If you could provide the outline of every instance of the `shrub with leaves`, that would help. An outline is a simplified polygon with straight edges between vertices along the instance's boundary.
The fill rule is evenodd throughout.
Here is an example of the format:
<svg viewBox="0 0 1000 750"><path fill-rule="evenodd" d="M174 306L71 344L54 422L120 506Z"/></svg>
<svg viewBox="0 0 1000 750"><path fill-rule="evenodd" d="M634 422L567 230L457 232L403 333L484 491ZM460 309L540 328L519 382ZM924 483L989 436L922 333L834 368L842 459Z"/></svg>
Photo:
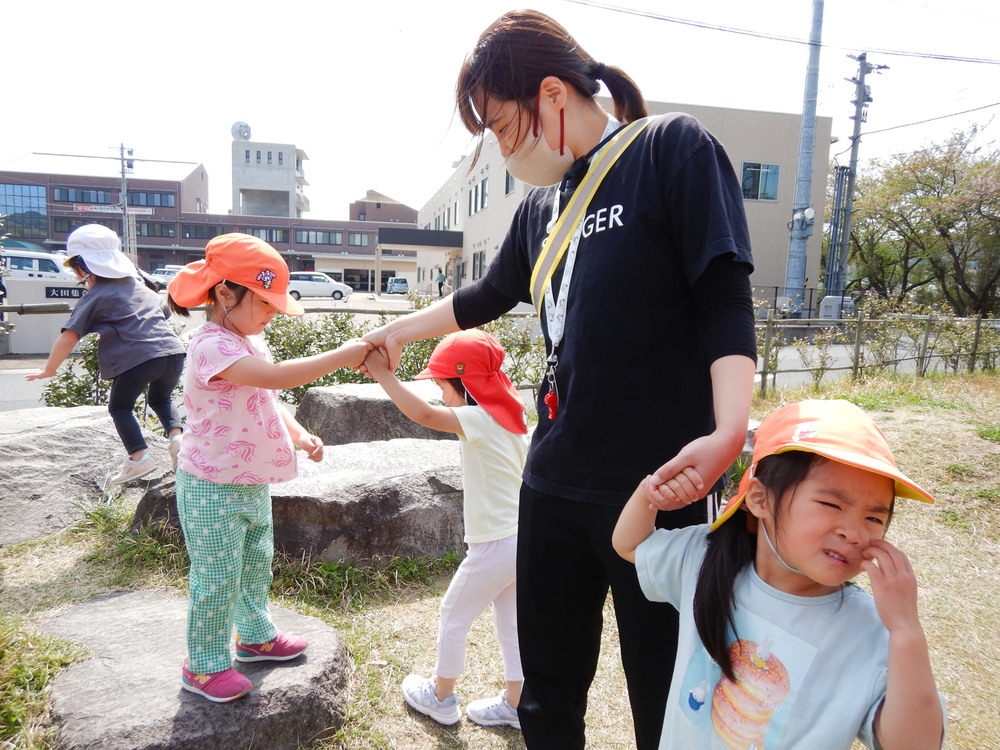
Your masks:
<svg viewBox="0 0 1000 750"><path fill-rule="evenodd" d="M99 334L90 334L79 341L79 358L67 360L68 365L46 383L41 396L44 403L48 406L70 407L84 405L107 405L110 389L110 381L100 379L97 351L99 340Z"/></svg>

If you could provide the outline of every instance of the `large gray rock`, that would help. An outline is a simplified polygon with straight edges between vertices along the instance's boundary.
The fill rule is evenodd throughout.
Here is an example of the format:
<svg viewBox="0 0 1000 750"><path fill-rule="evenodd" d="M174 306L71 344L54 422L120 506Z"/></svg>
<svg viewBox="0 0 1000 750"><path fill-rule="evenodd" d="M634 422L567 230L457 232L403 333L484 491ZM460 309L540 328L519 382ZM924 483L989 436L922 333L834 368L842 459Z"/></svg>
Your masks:
<svg viewBox="0 0 1000 750"><path fill-rule="evenodd" d="M52 684L52 715L60 730L59 747L68 750L285 750L307 745L310 740L331 735L342 725L350 663L341 635L322 621L273 606L271 611L278 628L308 637L310 644L307 655L286 663L235 663L255 686L248 695L230 704L215 704L180 688L181 665L185 655L186 599L160 592L113 593L77 604L42 628L49 634L79 642L92 651L94 656L59 673Z"/></svg>
<svg viewBox="0 0 1000 750"><path fill-rule="evenodd" d="M379 385L374 384L347 384L309 389L296 410L296 419L322 439L326 445L335 445L406 438L427 439L455 439L455 435L426 428L416 424L403 415ZM427 401L440 401L441 391L431 380L420 380L406 384Z"/></svg>
<svg viewBox="0 0 1000 750"><path fill-rule="evenodd" d="M107 481L118 472L127 456L105 407L81 406L68 408L39 407L5 412L0 420L0 512L5 520L0 526L0 547L42 537L62 530L81 518L87 505L102 500L107 491L116 488ZM167 441L160 435L143 430L151 455L159 461L160 469L145 477L120 486L127 495L138 498L144 486L165 476L170 468Z"/></svg>
<svg viewBox="0 0 1000 750"><path fill-rule="evenodd" d="M292 556L319 556L330 561L360 561L391 555L437 557L463 548L462 485L459 450L457 442L402 439L327 447L322 463L299 460L300 476L295 480L271 485L275 547ZM133 520L133 530L145 524L164 526L179 533L174 482L153 484L140 501Z"/></svg>

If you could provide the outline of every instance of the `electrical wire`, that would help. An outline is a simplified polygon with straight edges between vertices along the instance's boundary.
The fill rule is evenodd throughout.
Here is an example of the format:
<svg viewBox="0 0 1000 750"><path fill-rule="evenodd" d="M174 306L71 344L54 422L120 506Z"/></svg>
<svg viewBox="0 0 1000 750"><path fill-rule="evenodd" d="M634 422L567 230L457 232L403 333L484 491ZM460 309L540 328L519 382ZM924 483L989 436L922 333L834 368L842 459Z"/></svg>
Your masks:
<svg viewBox="0 0 1000 750"><path fill-rule="evenodd" d="M645 18L698 28L746 36L768 40L812 46L812 42L801 38L768 33L675 17L653 12L619 6L593 0L564 0L570 3ZM1000 65L1000 59L982 58L866 47L867 51L885 55L900 56L943 61L993 65ZM818 46L822 48L849 51L855 48L826 44L821 42Z"/></svg>

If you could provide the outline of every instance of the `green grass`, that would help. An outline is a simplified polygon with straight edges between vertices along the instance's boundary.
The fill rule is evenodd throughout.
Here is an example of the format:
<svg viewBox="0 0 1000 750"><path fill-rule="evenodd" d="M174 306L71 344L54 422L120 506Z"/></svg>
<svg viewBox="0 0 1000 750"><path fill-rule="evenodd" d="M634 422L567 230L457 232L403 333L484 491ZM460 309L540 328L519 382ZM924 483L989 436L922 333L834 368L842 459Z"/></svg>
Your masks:
<svg viewBox="0 0 1000 750"><path fill-rule="evenodd" d="M11 617L0 617L0 742L3 747L29 747L52 740L53 730L38 727L39 719L45 709L45 691L57 672L85 655L79 647L29 631Z"/></svg>
<svg viewBox="0 0 1000 750"><path fill-rule="evenodd" d="M994 442L1000 443L1000 424L986 424L977 428L977 434L982 438Z"/></svg>

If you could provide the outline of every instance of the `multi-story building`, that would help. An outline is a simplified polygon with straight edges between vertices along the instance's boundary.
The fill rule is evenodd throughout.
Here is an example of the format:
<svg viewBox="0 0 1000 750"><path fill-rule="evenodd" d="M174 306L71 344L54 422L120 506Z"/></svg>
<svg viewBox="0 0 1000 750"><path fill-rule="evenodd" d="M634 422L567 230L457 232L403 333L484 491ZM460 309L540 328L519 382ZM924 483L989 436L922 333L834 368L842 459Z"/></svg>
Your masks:
<svg viewBox="0 0 1000 750"><path fill-rule="evenodd" d="M310 210L310 202L303 191L308 184L305 178L303 164L308 158L305 152L292 144L269 143L249 141L250 129L245 123L240 122L233 125L232 162L232 213L239 216L300 217Z"/></svg>
<svg viewBox="0 0 1000 750"><path fill-rule="evenodd" d="M387 278L403 276L416 283L416 248L453 247L462 244L458 234L420 232L414 222L416 211L374 192L351 206L365 206L373 195L372 207L349 220L305 219L294 216L269 216L208 213L208 176L201 164L133 159L125 175L126 208L122 204L122 160L98 158L34 153L8 164L0 173L0 208L10 240L51 252L63 250L69 233L84 223L102 223L122 235L126 215L132 228L137 265L148 272L169 264L185 264L204 257L204 246L213 236L238 231L262 238L282 253L291 269L324 271L362 291L385 290ZM382 241L382 231L394 230Z"/></svg>
<svg viewBox="0 0 1000 750"><path fill-rule="evenodd" d="M647 103L651 114L679 111L695 116L724 144L743 187L744 203L750 230L755 269L752 279L757 297L763 300L792 296L800 290L784 290L789 243L789 223L792 213L797 168L801 115L651 102ZM515 179L507 171L495 137L487 136L476 164L470 168L471 157L462 157L452 176L420 210L418 224L425 229L461 231L463 246L446 255L440 252L419 252L417 260L417 278L420 288L429 289L441 268L456 288L482 276L503 241L515 209L530 187ZM823 215L832 120L817 117L811 184L811 199L818 217ZM807 245L806 286L815 286L819 278L822 229L821 219ZM813 297L806 289L804 308L814 308ZM627 263L627 249L623 249L623 259ZM602 100L603 106L610 107L609 100Z"/></svg>

